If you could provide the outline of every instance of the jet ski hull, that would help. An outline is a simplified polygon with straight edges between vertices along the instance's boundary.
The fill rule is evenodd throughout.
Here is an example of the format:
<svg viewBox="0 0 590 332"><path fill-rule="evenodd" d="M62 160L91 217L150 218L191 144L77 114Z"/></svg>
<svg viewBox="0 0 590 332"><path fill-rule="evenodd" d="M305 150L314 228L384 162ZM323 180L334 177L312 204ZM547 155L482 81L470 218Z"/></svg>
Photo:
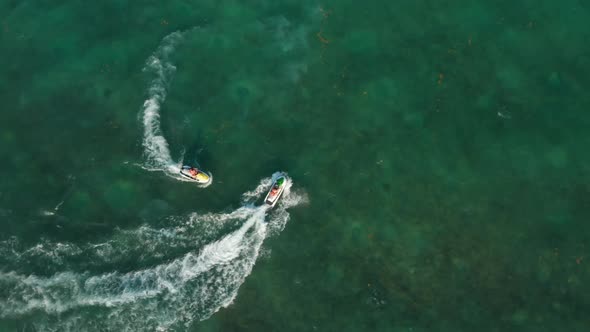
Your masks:
<svg viewBox="0 0 590 332"><path fill-rule="evenodd" d="M191 167L189 166L183 166L181 170L180 171L180 175L187 179L188 180L196 182L200 184L207 184L211 182L211 176L205 172L201 170L194 168L197 172L196 176L195 176L190 173Z"/></svg>
<svg viewBox="0 0 590 332"><path fill-rule="evenodd" d="M273 183L271 187L264 200L265 204L271 207L271 208L275 206L279 200L283 193L287 184L287 178L285 174L280 174Z"/></svg>

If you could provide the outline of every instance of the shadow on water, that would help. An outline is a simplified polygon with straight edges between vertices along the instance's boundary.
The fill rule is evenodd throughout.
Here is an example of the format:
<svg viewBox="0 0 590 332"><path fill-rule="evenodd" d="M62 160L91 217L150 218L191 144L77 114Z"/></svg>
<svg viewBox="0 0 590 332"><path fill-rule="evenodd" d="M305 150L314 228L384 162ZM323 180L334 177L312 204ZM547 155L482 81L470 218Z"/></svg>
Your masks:
<svg viewBox="0 0 590 332"><path fill-rule="evenodd" d="M196 136L188 147L185 153L184 158L184 164L191 165L197 165L206 169L207 169L212 156L207 146L207 140L203 134L202 130L198 130Z"/></svg>

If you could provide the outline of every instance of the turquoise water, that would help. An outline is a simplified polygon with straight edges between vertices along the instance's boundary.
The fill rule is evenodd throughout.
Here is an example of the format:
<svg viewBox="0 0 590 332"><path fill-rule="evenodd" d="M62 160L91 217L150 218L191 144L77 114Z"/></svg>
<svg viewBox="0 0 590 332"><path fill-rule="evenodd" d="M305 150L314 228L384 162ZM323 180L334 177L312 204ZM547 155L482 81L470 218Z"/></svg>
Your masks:
<svg viewBox="0 0 590 332"><path fill-rule="evenodd" d="M43 1L0 1L0 96L2 101L0 127L0 218L4 227L0 237L0 331L586 331L588 325L590 260L590 154L590 97L584 89L590 85L590 6L578 1L417 2L209 1L130 2L109 0L96 3L73 1L61 5ZM277 171L287 171L292 181L280 204L273 211L258 206ZM212 185L205 187L181 180L175 172L181 163L196 165L213 174Z"/></svg>

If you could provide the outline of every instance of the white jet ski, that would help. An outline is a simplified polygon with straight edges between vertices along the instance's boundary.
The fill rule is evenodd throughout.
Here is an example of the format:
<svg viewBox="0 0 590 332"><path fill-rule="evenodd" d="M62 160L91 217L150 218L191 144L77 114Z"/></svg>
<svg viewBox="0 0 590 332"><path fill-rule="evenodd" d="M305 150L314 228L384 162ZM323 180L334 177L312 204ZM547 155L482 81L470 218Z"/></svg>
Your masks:
<svg viewBox="0 0 590 332"><path fill-rule="evenodd" d="M287 179L285 174L282 174L277 177L268 193L265 198L264 202L271 207L271 208L275 206L282 194L287 184Z"/></svg>
<svg viewBox="0 0 590 332"><path fill-rule="evenodd" d="M201 184L207 184L212 181L211 180L211 176L207 173L194 167L188 166L186 165L181 167L180 173L182 176L192 181L194 181Z"/></svg>

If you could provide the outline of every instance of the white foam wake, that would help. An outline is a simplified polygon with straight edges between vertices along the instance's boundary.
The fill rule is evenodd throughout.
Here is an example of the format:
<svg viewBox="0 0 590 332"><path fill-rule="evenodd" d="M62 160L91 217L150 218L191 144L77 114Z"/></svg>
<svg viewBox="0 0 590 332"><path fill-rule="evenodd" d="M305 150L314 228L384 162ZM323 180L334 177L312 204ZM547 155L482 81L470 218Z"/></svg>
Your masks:
<svg viewBox="0 0 590 332"><path fill-rule="evenodd" d="M144 70L156 75L152 81L148 90L149 98L144 102L143 109L144 139L143 144L148 166L157 169L165 169L174 163L171 157L167 141L162 134L160 126L160 112L161 104L166 100L167 89L176 67L170 62L169 57L174 50L175 46L182 38L183 34L179 32L174 32L164 38L161 44L154 54L148 60Z"/></svg>
<svg viewBox="0 0 590 332"><path fill-rule="evenodd" d="M204 235L194 231L205 224L218 231L228 227L234 229L217 236L218 240L210 241L179 256L152 266L125 273L116 271L98 274L87 272L62 272L47 277L28 275L13 271L0 272L0 318L25 318L42 330L88 330L109 330L126 331L175 329L189 326L193 321L205 319L220 309L232 303L240 286L251 272L270 229L281 229L288 218L287 208L303 201L306 197L286 191L279 206L270 212L266 207L244 206L230 213L219 214L191 215L183 222L168 228L149 230L173 243L180 238L194 239ZM57 265L70 258L62 252L62 257L47 256L50 264L52 259ZM157 235L146 242L144 247L149 248L152 243L161 241ZM106 246L107 243L89 245L85 250ZM79 251L72 251L72 255L78 255ZM266 183L271 179L265 179L260 183ZM124 242L118 245L124 248ZM137 233L145 234L145 230Z"/></svg>
<svg viewBox="0 0 590 332"><path fill-rule="evenodd" d="M102 242L79 245L68 243L43 240L31 247L27 247L15 237L0 242L0 265L6 269L15 270L21 273L28 273L41 270L46 274L51 274L66 270L103 268L114 267L129 264L131 259L133 264L149 264L159 260L171 258L187 252L203 245L212 239L218 238L229 229L234 229L246 219L251 212L250 208L244 206L229 213L210 213L204 214L192 213L186 216L170 217L165 220L166 227L160 228L148 225L143 225L135 229L116 230L112 237Z"/></svg>
<svg viewBox="0 0 590 332"><path fill-rule="evenodd" d="M154 75L148 90L148 98L144 103L142 108L144 132L143 143L145 157L146 161L142 167L147 170L154 171L163 171L169 176L182 181L190 181L179 175L181 165L182 161L176 162L172 159L168 143L162 133L160 119L160 113L161 107L165 100L169 86L176 68L171 61L170 57L174 51L177 44L183 39L184 35L192 31L191 29L183 32L178 31L170 34L163 39L160 45L154 54L148 58L144 71L148 72ZM206 187L213 181L201 186Z"/></svg>

